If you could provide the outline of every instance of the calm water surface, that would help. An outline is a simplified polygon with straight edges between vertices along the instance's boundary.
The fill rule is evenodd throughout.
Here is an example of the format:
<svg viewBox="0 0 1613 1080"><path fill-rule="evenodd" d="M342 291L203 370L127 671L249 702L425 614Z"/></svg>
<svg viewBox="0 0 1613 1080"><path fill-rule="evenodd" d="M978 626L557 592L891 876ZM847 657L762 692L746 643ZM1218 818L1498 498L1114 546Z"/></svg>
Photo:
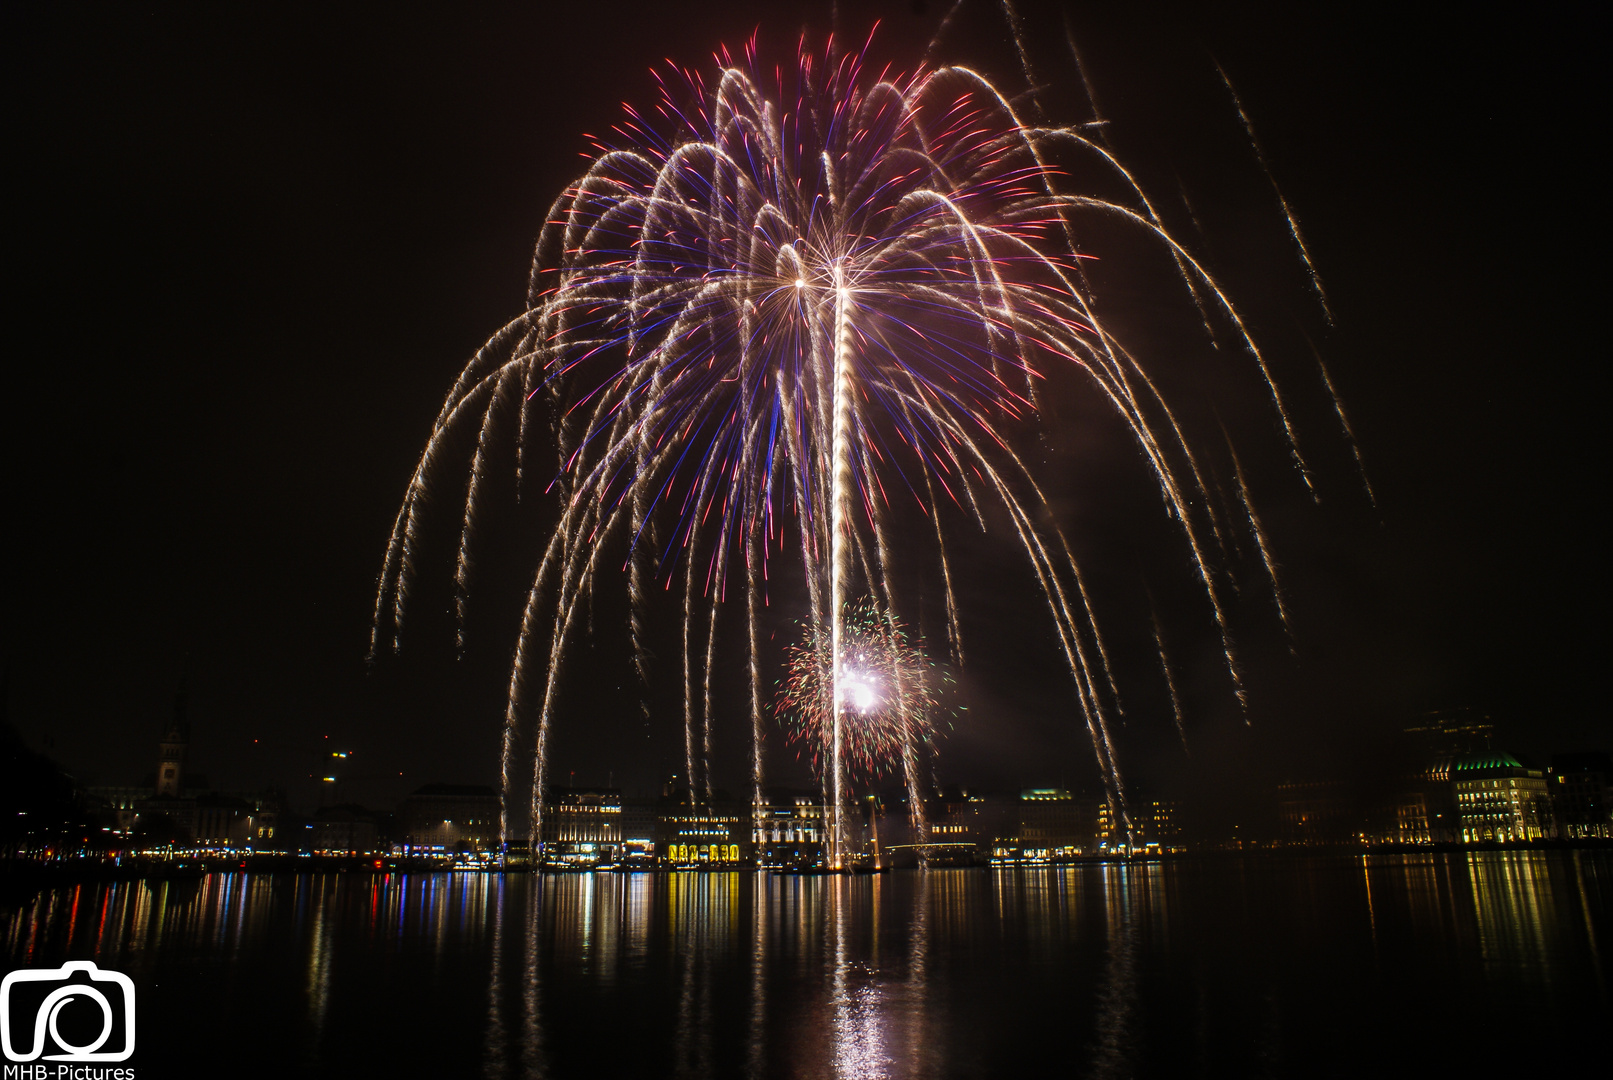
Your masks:
<svg viewBox="0 0 1613 1080"><path fill-rule="evenodd" d="M139 1077L268 1075L950 1077L1019 1076L1038 1071L1092 1077L1444 1075L1454 1068L1607 1062L1606 1034L1613 1026L1606 950L1613 948L1613 853L1484 853L1410 856L1226 859L1005 871L943 870L853 878L776 877L749 873L601 875L214 875L199 881L87 885L48 891L21 909L0 909L0 944L9 970L85 958L132 976L138 993L136 1065Z"/></svg>

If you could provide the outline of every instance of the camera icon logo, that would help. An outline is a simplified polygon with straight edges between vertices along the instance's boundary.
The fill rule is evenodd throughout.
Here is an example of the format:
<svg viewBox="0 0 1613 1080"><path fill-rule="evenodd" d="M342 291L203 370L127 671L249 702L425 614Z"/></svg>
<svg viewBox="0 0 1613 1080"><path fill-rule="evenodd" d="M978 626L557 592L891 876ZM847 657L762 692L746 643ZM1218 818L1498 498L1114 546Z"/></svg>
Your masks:
<svg viewBox="0 0 1613 1080"><path fill-rule="evenodd" d="M115 1062L127 1060L134 1050L135 1012L133 980L121 973L101 970L90 961L70 961L58 969L13 971L0 984L0 1047L9 1061L28 1062L41 1057L48 1061L79 1062ZM62 1010L73 998L84 998L100 1007L101 1021L98 1034L83 1046L69 1040L84 1036L70 1026L70 1037L64 1037L60 1029ZM14 1042L14 1035L28 1035L27 1016L13 1016L15 1002L24 1013L30 1000L48 983L56 983L33 1008L31 1040L19 1048ZM101 1051L120 1026L123 1034L122 1050ZM122 1024L109 998L121 996ZM79 973L88 978L88 982L74 980ZM60 1052L44 1054L51 1045Z"/></svg>

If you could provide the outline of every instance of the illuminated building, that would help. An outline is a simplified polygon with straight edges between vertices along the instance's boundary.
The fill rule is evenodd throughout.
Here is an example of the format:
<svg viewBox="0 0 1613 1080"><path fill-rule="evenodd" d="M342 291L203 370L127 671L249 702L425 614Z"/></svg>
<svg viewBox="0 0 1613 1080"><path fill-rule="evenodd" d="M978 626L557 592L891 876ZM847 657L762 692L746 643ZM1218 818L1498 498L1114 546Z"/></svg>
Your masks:
<svg viewBox="0 0 1613 1080"><path fill-rule="evenodd" d="M652 799L629 799L622 799L620 829L622 848L622 860L629 865L652 865L655 857L655 842L659 815L657 803Z"/></svg>
<svg viewBox="0 0 1613 1080"><path fill-rule="evenodd" d="M151 797L152 785L140 786L116 785L91 785L84 789L86 795L97 801L97 810L106 819L112 821L112 826L118 833L128 834L134 831L139 815L139 807Z"/></svg>
<svg viewBox="0 0 1613 1080"><path fill-rule="evenodd" d="M155 795L158 799L180 799L182 788L182 776L189 743L189 725L186 713L186 698L182 689L176 696L173 716L160 744L159 762L156 774Z"/></svg>
<svg viewBox="0 0 1613 1080"><path fill-rule="evenodd" d="M744 837L744 819L736 814L726 814L710 808L663 816L661 823L665 839L661 846L662 860L675 866L690 865L737 864L750 861L750 845Z"/></svg>
<svg viewBox="0 0 1613 1080"><path fill-rule="evenodd" d="M383 851L376 817L361 807L352 804L320 808L309 825L307 843L313 854L346 855L366 855Z"/></svg>
<svg viewBox="0 0 1613 1080"><path fill-rule="evenodd" d="M1557 825L1557 835L1564 839L1613 838L1613 761L1606 752L1555 754L1545 775Z"/></svg>
<svg viewBox="0 0 1613 1080"><path fill-rule="evenodd" d="M544 810L543 837L545 862L581 866L612 865L621 857L624 844L621 794L617 789L569 789L553 788L548 794Z"/></svg>
<svg viewBox="0 0 1613 1080"><path fill-rule="evenodd" d="M1010 818L1014 826L1011 832L994 838L991 851L993 862L1042 862L1072 858L1093 847L1096 839L1094 809L1091 803L1078 800L1063 788L1038 788L1022 790Z"/></svg>
<svg viewBox="0 0 1613 1080"><path fill-rule="evenodd" d="M1164 799L1133 799L1128 805L1135 841L1135 846L1129 846L1123 831L1119 828L1112 806L1106 801L1100 802L1097 809L1097 836L1099 851L1141 854L1170 853L1184 850L1181 833L1179 804L1175 801Z"/></svg>
<svg viewBox="0 0 1613 1080"><path fill-rule="evenodd" d="M989 799L977 790L948 787L943 789L925 807L931 843L966 843L985 847L998 837L1012 830L1012 805L1008 800L1000 798Z"/></svg>
<svg viewBox="0 0 1613 1080"><path fill-rule="evenodd" d="M1459 837L1460 827L1452 782L1452 758L1447 755L1425 770L1403 778L1395 790L1394 822L1387 834L1373 837L1384 842L1412 845L1455 842Z"/></svg>
<svg viewBox="0 0 1613 1080"><path fill-rule="evenodd" d="M772 789L764 791L765 802L753 810L752 840L764 866L814 865L822 861L823 845L822 827L823 813L822 796L811 791L788 789Z"/></svg>
<svg viewBox="0 0 1613 1080"><path fill-rule="evenodd" d="M262 797L248 797L219 793L208 793L196 797L194 801L193 833L198 849L267 847L275 836L279 808Z"/></svg>
<svg viewBox="0 0 1613 1080"><path fill-rule="evenodd" d="M151 828L164 817L176 832L186 837L197 836L196 799L208 789L205 778L199 774L187 775L185 770L190 734L185 695L182 689L176 696L173 713L160 741L157 766L147 785L147 796L132 803L133 818L129 829Z"/></svg>
<svg viewBox="0 0 1613 1080"><path fill-rule="evenodd" d="M275 842L282 800L277 792L218 792L209 788L206 776L186 769L190 736L184 692L176 695L174 712L160 740L157 767L142 786L113 785L87 787L84 793L100 801L103 815L113 822L117 832L126 836L153 830L189 844L196 851L229 851L271 848Z"/></svg>
<svg viewBox="0 0 1613 1080"><path fill-rule="evenodd" d="M499 845L501 797L490 787L482 785L427 784L407 796L399 806L398 816L404 852L408 854L440 854L496 852Z"/></svg>
<svg viewBox="0 0 1613 1080"><path fill-rule="evenodd" d="M1065 789L1029 789L1021 792L1019 799L1019 839L1025 853L1044 852L1050 855L1072 855L1090 847L1096 842L1092 804L1077 800Z"/></svg>
<svg viewBox="0 0 1613 1080"><path fill-rule="evenodd" d="M720 794L704 806L692 806L685 800L662 799L657 825L656 850L662 865L680 866L733 867L754 862L752 807L724 797Z"/></svg>
<svg viewBox="0 0 1613 1080"><path fill-rule="evenodd" d="M988 797L977 791L947 785L924 803L925 843L916 846L906 834L908 816L904 811L882 828L892 836L887 848L890 865L912 865L920 848L930 866L977 865L989 860L999 838L1012 838L1017 851L1017 800L1001 797Z"/></svg>
<svg viewBox="0 0 1613 1080"><path fill-rule="evenodd" d="M1459 756L1453 764L1452 774L1462 842L1494 842L1541 839L1551 832L1551 809L1544 771L1524 767L1516 758L1503 751Z"/></svg>

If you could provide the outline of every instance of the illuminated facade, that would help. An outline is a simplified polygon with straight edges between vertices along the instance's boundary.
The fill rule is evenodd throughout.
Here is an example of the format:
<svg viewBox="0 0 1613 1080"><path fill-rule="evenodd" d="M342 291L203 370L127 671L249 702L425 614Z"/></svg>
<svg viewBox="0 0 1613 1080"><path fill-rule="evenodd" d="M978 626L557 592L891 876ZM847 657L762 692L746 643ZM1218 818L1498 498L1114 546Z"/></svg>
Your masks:
<svg viewBox="0 0 1613 1080"><path fill-rule="evenodd" d="M727 800L718 800L704 806L691 806L686 802L663 801L658 822L656 851L661 864L676 867L736 866L754 863L753 816L751 806Z"/></svg>
<svg viewBox="0 0 1613 1080"><path fill-rule="evenodd" d="M1092 849L1096 842L1096 819L1093 804L1076 799L1068 790L1055 788L1023 789L1009 816L1013 826L1011 831L999 835L992 842L991 854L993 862L1039 862L1069 859Z"/></svg>
<svg viewBox="0 0 1613 1080"><path fill-rule="evenodd" d="M997 837L1014 831L1015 822L1015 805L1005 798L989 798L975 789L944 788L933 801L925 804L930 843L965 843L987 848Z"/></svg>
<svg viewBox="0 0 1613 1080"><path fill-rule="evenodd" d="M623 849L622 854L623 861L633 865L652 865L655 858L655 844L659 814L657 801L651 799L623 799L622 803L620 831Z"/></svg>
<svg viewBox="0 0 1613 1080"><path fill-rule="evenodd" d="M1457 797L1452 786L1452 756L1446 754L1425 769L1404 772L1387 792L1389 803L1374 804L1371 822L1365 834L1366 841L1391 845L1421 846L1436 843L1455 843L1461 836L1461 820L1457 813Z"/></svg>
<svg viewBox="0 0 1613 1080"><path fill-rule="evenodd" d="M824 808L819 794L804 790L775 789L764 792L765 803L753 810L752 840L761 863L768 866L814 865L822 861L823 845L822 825Z"/></svg>
<svg viewBox="0 0 1613 1080"><path fill-rule="evenodd" d="M1457 811L1452 780L1452 758L1446 756L1426 770L1402 780L1395 793L1395 809L1393 826L1386 835L1373 838L1405 845L1423 845L1453 842L1459 838L1461 825Z"/></svg>
<svg viewBox="0 0 1613 1080"><path fill-rule="evenodd" d="M182 691L176 698L173 716L160 744L159 759L156 775L155 796L159 799L176 799L181 796L184 765L188 750L189 734L185 695Z"/></svg>
<svg viewBox="0 0 1613 1080"><path fill-rule="evenodd" d="M277 832L278 808L271 800L261 796L243 796L209 792L194 799L194 835L197 847L202 849L221 848L235 849L272 847Z"/></svg>
<svg viewBox="0 0 1613 1080"><path fill-rule="evenodd" d="M1491 752L1457 757L1453 766L1452 775L1460 827L1460 839L1465 842L1499 842L1542 839L1552 834L1551 808L1544 771L1525 767L1508 753Z"/></svg>
<svg viewBox="0 0 1613 1080"><path fill-rule="evenodd" d="M134 831L139 814L139 807L151 798L151 786L99 785L85 788L85 794L98 802L98 810L104 818L112 822L112 829L121 834L128 834Z"/></svg>
<svg viewBox="0 0 1613 1080"><path fill-rule="evenodd" d="M623 807L619 789L560 789L550 790L545 806L543 833L545 862L580 866L613 865L621 858L624 848Z"/></svg>
<svg viewBox="0 0 1613 1080"><path fill-rule="evenodd" d="M1113 809L1107 801L1099 803L1097 810L1097 836L1099 851L1142 854L1171 853L1185 850L1182 842L1179 805L1175 800L1159 799L1146 800L1134 799L1129 805L1136 845L1129 846L1123 831L1118 827Z"/></svg>
<svg viewBox="0 0 1613 1080"><path fill-rule="evenodd" d="M401 845L405 854L495 853L499 847L500 797L492 788L484 785L428 784L405 797L398 810L398 823L401 833Z"/></svg>

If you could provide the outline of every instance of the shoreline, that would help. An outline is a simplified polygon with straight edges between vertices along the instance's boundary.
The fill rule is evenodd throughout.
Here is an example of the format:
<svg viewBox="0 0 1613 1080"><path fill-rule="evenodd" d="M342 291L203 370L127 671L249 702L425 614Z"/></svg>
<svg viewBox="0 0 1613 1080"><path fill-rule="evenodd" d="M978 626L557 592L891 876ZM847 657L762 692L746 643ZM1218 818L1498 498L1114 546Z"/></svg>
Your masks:
<svg viewBox="0 0 1613 1080"><path fill-rule="evenodd" d="M563 876L586 874L676 874L749 873L769 876L854 878L918 868L905 866L833 873L820 868L763 865L554 867L453 865L434 858L257 854L231 857L187 857L171 859L127 859L115 864L78 860L0 859L0 905L10 906L48 888L105 882L182 882L228 873L291 875L340 873L384 877L396 874L493 874ZM1120 865L1242 860L1275 861L1320 858L1406 857L1481 853L1613 851L1613 840L1594 838L1568 841L1558 840L1479 844L1437 844L1413 846L1317 846L1127 854L1095 854L1044 860L997 860L929 867L937 871L1024 871L1091 865Z"/></svg>

